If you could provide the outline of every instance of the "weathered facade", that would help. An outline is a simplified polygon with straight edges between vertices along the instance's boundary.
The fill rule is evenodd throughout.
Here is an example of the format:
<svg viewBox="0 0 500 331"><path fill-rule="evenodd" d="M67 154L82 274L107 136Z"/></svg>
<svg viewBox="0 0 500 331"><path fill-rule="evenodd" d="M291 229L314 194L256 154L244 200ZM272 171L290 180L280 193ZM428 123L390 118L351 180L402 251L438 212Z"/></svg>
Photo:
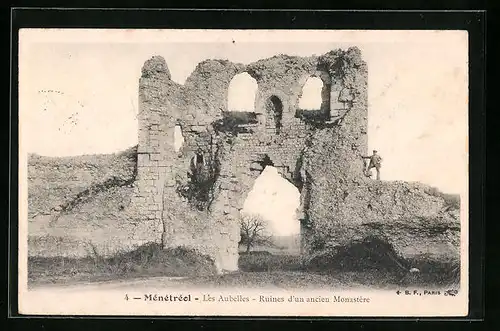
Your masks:
<svg viewBox="0 0 500 331"><path fill-rule="evenodd" d="M110 255L151 242L162 242L164 247L188 246L212 257L219 271L238 269L239 216L245 200L256 179L268 164L274 166L284 178L297 187L301 196L297 215L301 225L301 235L305 260L327 251L371 238L390 244L398 255L408 260L420 259L459 262L460 228L459 206L446 195L424 184L372 180L364 176L362 156L367 154L368 107L367 102L367 66L356 47L346 51L334 50L323 55L302 58L281 55L244 65L222 60L208 60L199 64L183 86L173 82L164 58L154 56L144 64L139 84L139 139L137 147L115 155L55 159L32 157L29 165L30 255L59 256L84 256L96 251L103 255ZM228 91L233 78L245 72L256 80L257 87L253 111L243 112L228 108ZM305 84L309 77L319 77L323 84L319 109L300 109L299 102ZM183 142L179 149L178 143L181 135Z"/></svg>
<svg viewBox="0 0 500 331"><path fill-rule="evenodd" d="M168 246L188 245L214 257L221 270L237 270L237 252L239 237L238 218L244 202L256 179L266 165L272 165L301 192L301 205L298 211L306 244L310 217L311 198L322 194L313 190L312 182L321 178L311 178L313 168L321 169L321 176L335 176L345 173L362 178L363 162L360 156L367 153L367 68L358 49L352 48L347 51L332 51L322 56L301 58L282 55L245 65L219 60L208 60L199 64L183 86L172 81L167 65L162 57L153 57L144 64L140 81L139 137L136 203L140 206L141 216L163 225L163 245ZM257 81L258 87L255 100L255 113L235 113L228 109L228 87L234 76L245 71ZM299 109L298 105L304 84L309 77L319 77L323 81L322 106L314 112ZM324 157L335 159L335 167L330 167L325 163L317 163L307 150L314 147L316 141L335 146L333 153ZM175 131L180 129L185 142L179 151L175 147Z"/></svg>

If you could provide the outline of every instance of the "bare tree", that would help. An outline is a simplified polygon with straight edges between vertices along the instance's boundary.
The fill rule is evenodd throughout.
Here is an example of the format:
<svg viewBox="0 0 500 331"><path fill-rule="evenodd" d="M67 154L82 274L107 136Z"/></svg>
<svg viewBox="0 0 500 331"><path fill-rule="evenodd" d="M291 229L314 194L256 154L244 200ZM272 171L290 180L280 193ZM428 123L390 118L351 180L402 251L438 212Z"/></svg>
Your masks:
<svg viewBox="0 0 500 331"><path fill-rule="evenodd" d="M241 236L240 245L245 245L247 254L251 248L257 245L273 245L272 236L269 235L267 231L268 230L268 226L267 222L260 217L255 215L244 215L240 220L240 232Z"/></svg>

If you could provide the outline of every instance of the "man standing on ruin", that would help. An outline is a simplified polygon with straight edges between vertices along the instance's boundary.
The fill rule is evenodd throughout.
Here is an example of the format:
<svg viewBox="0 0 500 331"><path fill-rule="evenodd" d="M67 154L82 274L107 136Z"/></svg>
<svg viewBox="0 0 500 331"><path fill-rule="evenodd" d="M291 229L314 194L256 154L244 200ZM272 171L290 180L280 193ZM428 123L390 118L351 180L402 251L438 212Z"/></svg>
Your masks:
<svg viewBox="0 0 500 331"><path fill-rule="evenodd" d="M377 172L377 176L376 179L380 181L380 171L382 158L378 155L376 150L373 150L373 154L370 156L363 156L363 159L369 159L370 161L368 166L365 172L366 177L370 177L370 169L375 168Z"/></svg>

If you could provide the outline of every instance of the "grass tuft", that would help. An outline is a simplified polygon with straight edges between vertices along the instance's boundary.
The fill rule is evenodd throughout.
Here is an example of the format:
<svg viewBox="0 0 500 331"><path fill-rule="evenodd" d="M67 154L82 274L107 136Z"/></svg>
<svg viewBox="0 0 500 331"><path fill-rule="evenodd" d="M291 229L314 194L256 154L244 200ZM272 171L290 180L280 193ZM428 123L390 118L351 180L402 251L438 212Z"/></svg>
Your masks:
<svg viewBox="0 0 500 331"><path fill-rule="evenodd" d="M301 258L300 256L290 255L274 255L266 251L260 252L255 251L248 253L240 253L238 264L241 271L254 272L281 271L297 271L302 269Z"/></svg>

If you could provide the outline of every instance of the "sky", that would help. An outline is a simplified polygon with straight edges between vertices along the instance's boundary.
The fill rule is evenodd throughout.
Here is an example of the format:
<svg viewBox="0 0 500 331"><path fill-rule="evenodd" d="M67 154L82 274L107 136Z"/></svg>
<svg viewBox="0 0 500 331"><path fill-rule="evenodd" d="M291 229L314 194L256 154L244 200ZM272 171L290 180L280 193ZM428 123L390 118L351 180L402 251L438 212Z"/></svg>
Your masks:
<svg viewBox="0 0 500 331"><path fill-rule="evenodd" d="M160 55L165 58L173 80L182 85L198 63L206 59L227 59L234 62L247 63L278 54L305 56L320 55L337 48L359 47L368 66L368 130L369 150L376 149L383 158L381 180L420 181L450 193L465 193L467 177L468 86L467 33L460 31L250 31L100 30L20 30L19 92L21 149L26 152L50 156L60 156L116 152L137 144L138 81L143 63L153 55ZM259 196L280 196L272 187L277 183L270 179L268 189L262 189ZM296 195L283 193L283 200L294 200ZM270 178L278 174L268 171ZM273 199L262 199L262 203Z"/></svg>

